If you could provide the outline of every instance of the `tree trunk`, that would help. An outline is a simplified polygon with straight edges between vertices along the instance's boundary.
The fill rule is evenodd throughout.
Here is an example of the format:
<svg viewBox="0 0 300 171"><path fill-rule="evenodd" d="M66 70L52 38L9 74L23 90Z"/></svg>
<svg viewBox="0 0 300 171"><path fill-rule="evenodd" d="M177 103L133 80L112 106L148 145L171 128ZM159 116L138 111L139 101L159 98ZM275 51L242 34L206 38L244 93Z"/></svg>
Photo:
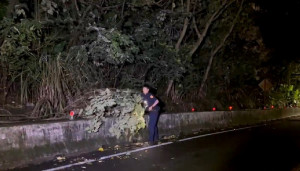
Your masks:
<svg viewBox="0 0 300 171"><path fill-rule="evenodd" d="M189 23L189 20L187 16L184 21L184 24L183 29L177 42L175 46L176 51L178 51L181 43L186 33L187 28Z"/></svg>
<svg viewBox="0 0 300 171"><path fill-rule="evenodd" d="M228 32L225 36L223 40L221 42L216 48L216 49L213 50L215 51L212 51L208 65L204 76L200 86L199 93L201 94L203 90L203 88L208 77L209 72L211 68L213 60L215 56L222 47L224 46L225 42L232 32L233 29L242 10L243 2L245 0L242 0L240 7L232 24Z"/></svg>
<svg viewBox="0 0 300 171"><path fill-rule="evenodd" d="M168 87L167 86L166 96L168 96L173 85L174 80L173 82L173 80L169 80Z"/></svg>
<svg viewBox="0 0 300 171"><path fill-rule="evenodd" d="M227 7L231 5L234 1L232 1L228 3L225 1L212 15L209 19L205 26L204 30L200 34L197 27L195 23L194 25L195 29L198 36L198 40L197 41L193 47L189 54L190 56L194 56L193 55L199 47L203 41L205 37L206 36L209 29L215 20L224 12Z"/></svg>
<svg viewBox="0 0 300 171"><path fill-rule="evenodd" d="M188 26L189 22L189 18L187 16L184 21L184 25L182 31L178 40L175 46L175 49L178 50L179 50L180 45L186 33ZM187 8L186 12L189 13L190 11L190 0L187 0Z"/></svg>
<svg viewBox="0 0 300 171"><path fill-rule="evenodd" d="M180 47L180 45L186 33L188 27L189 21L188 17L186 17L184 21L184 25L182 31L178 40L175 46L176 51L178 51ZM174 80L169 80L168 87L166 92L166 96L168 96L170 92L174 82ZM187 0L187 7L186 11L188 14L190 10L190 6L191 0Z"/></svg>

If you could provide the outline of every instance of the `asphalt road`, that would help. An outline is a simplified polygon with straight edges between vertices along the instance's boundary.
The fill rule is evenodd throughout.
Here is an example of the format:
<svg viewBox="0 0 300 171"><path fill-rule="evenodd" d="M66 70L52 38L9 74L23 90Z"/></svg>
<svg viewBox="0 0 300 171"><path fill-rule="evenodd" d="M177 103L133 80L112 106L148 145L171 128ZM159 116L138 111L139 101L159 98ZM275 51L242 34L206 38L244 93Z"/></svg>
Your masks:
<svg viewBox="0 0 300 171"><path fill-rule="evenodd" d="M256 171L261 170L274 171L279 170L281 171L300 170L300 120L285 120L266 125L253 128L223 133L210 135L181 142L177 142L153 148L115 157L110 157L104 160L99 160L100 157L108 156L113 154L142 148L140 147L122 147L118 150L110 150L108 149L103 152L96 151L91 153L68 158L58 161L56 158L51 161L37 165L31 165L25 168L15 170L41 170L54 169L58 167L66 167L62 170L83 171L83 170L92 171L146 171L150 170L158 171L162 170L175 171L177 170L182 171L228 171ZM91 163L86 161L91 159ZM83 161L83 165L78 163Z"/></svg>

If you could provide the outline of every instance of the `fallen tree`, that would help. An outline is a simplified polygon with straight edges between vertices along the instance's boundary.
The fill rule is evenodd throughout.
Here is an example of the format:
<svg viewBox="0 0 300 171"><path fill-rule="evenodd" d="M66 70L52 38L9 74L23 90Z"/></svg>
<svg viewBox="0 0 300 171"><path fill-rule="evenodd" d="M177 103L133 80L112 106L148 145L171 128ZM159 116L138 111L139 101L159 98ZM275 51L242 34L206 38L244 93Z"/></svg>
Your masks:
<svg viewBox="0 0 300 171"><path fill-rule="evenodd" d="M88 130L90 132L97 132L105 122L109 118L113 117L116 122L112 126L109 131L110 133L118 138L126 131L129 130L132 134L137 132L141 129L145 128L144 109L141 103L142 99L139 93L136 91L128 89L110 89L97 89L87 93L82 96L72 104L65 109L65 111L72 109L75 109L76 117L86 118L91 119L91 125Z"/></svg>

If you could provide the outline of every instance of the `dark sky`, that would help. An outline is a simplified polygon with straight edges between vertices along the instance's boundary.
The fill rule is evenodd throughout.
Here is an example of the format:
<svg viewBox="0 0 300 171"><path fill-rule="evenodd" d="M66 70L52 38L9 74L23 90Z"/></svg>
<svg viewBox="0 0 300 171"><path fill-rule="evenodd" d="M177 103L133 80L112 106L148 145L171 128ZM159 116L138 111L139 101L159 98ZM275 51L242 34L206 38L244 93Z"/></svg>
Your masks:
<svg viewBox="0 0 300 171"><path fill-rule="evenodd" d="M258 23L260 27L265 43L269 49L273 49L273 60L276 60L276 63L281 61L300 60L300 4L300 0L286 0L282 1L270 0L258 0L257 3L261 6L263 11L258 18Z"/></svg>

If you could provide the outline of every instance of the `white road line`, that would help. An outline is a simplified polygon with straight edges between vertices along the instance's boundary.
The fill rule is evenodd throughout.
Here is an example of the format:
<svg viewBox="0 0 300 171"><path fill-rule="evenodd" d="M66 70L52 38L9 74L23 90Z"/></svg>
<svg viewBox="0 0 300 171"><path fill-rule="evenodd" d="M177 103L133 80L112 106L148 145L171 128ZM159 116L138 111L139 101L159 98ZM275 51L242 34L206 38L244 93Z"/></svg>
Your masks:
<svg viewBox="0 0 300 171"><path fill-rule="evenodd" d="M124 152L118 153L111 155L101 157L100 160L104 160L110 158L123 155L129 154L141 151L154 148L161 146L163 146L168 145L174 143L172 142L168 142L164 143L156 145L146 147L140 148L133 150Z"/></svg>
<svg viewBox="0 0 300 171"><path fill-rule="evenodd" d="M223 131L213 133L205 134L197 136L195 136L191 137L178 140L180 142L191 140L193 139L205 137L215 135L226 133L232 132L234 131L238 131L252 128L261 126L263 125L255 125L257 126L252 126L241 128L234 129Z"/></svg>
<svg viewBox="0 0 300 171"><path fill-rule="evenodd" d="M44 171L53 171L65 169L73 166L86 164L87 163L91 163L97 161L94 159L90 160L85 160L85 161L72 164L70 164L54 168L43 170Z"/></svg>
<svg viewBox="0 0 300 171"><path fill-rule="evenodd" d="M140 148L133 150L128 151L114 154L106 156L101 157L99 160L103 160L108 159L114 157L120 156L137 152L141 151L158 147L168 145L173 143L175 142L167 142L160 144L151 146ZM255 125L257 126L252 126L241 128L234 129L223 131L213 133L205 134L197 136L186 138L178 140L180 142L191 140L193 139L205 137L215 135L222 134L230 132L243 130L252 128L261 126L263 125ZM87 160L82 162L70 164L54 168L43 170L44 171L53 171L60 170L72 167L73 166L82 165L88 163L94 162L97 160L93 159L91 160Z"/></svg>

